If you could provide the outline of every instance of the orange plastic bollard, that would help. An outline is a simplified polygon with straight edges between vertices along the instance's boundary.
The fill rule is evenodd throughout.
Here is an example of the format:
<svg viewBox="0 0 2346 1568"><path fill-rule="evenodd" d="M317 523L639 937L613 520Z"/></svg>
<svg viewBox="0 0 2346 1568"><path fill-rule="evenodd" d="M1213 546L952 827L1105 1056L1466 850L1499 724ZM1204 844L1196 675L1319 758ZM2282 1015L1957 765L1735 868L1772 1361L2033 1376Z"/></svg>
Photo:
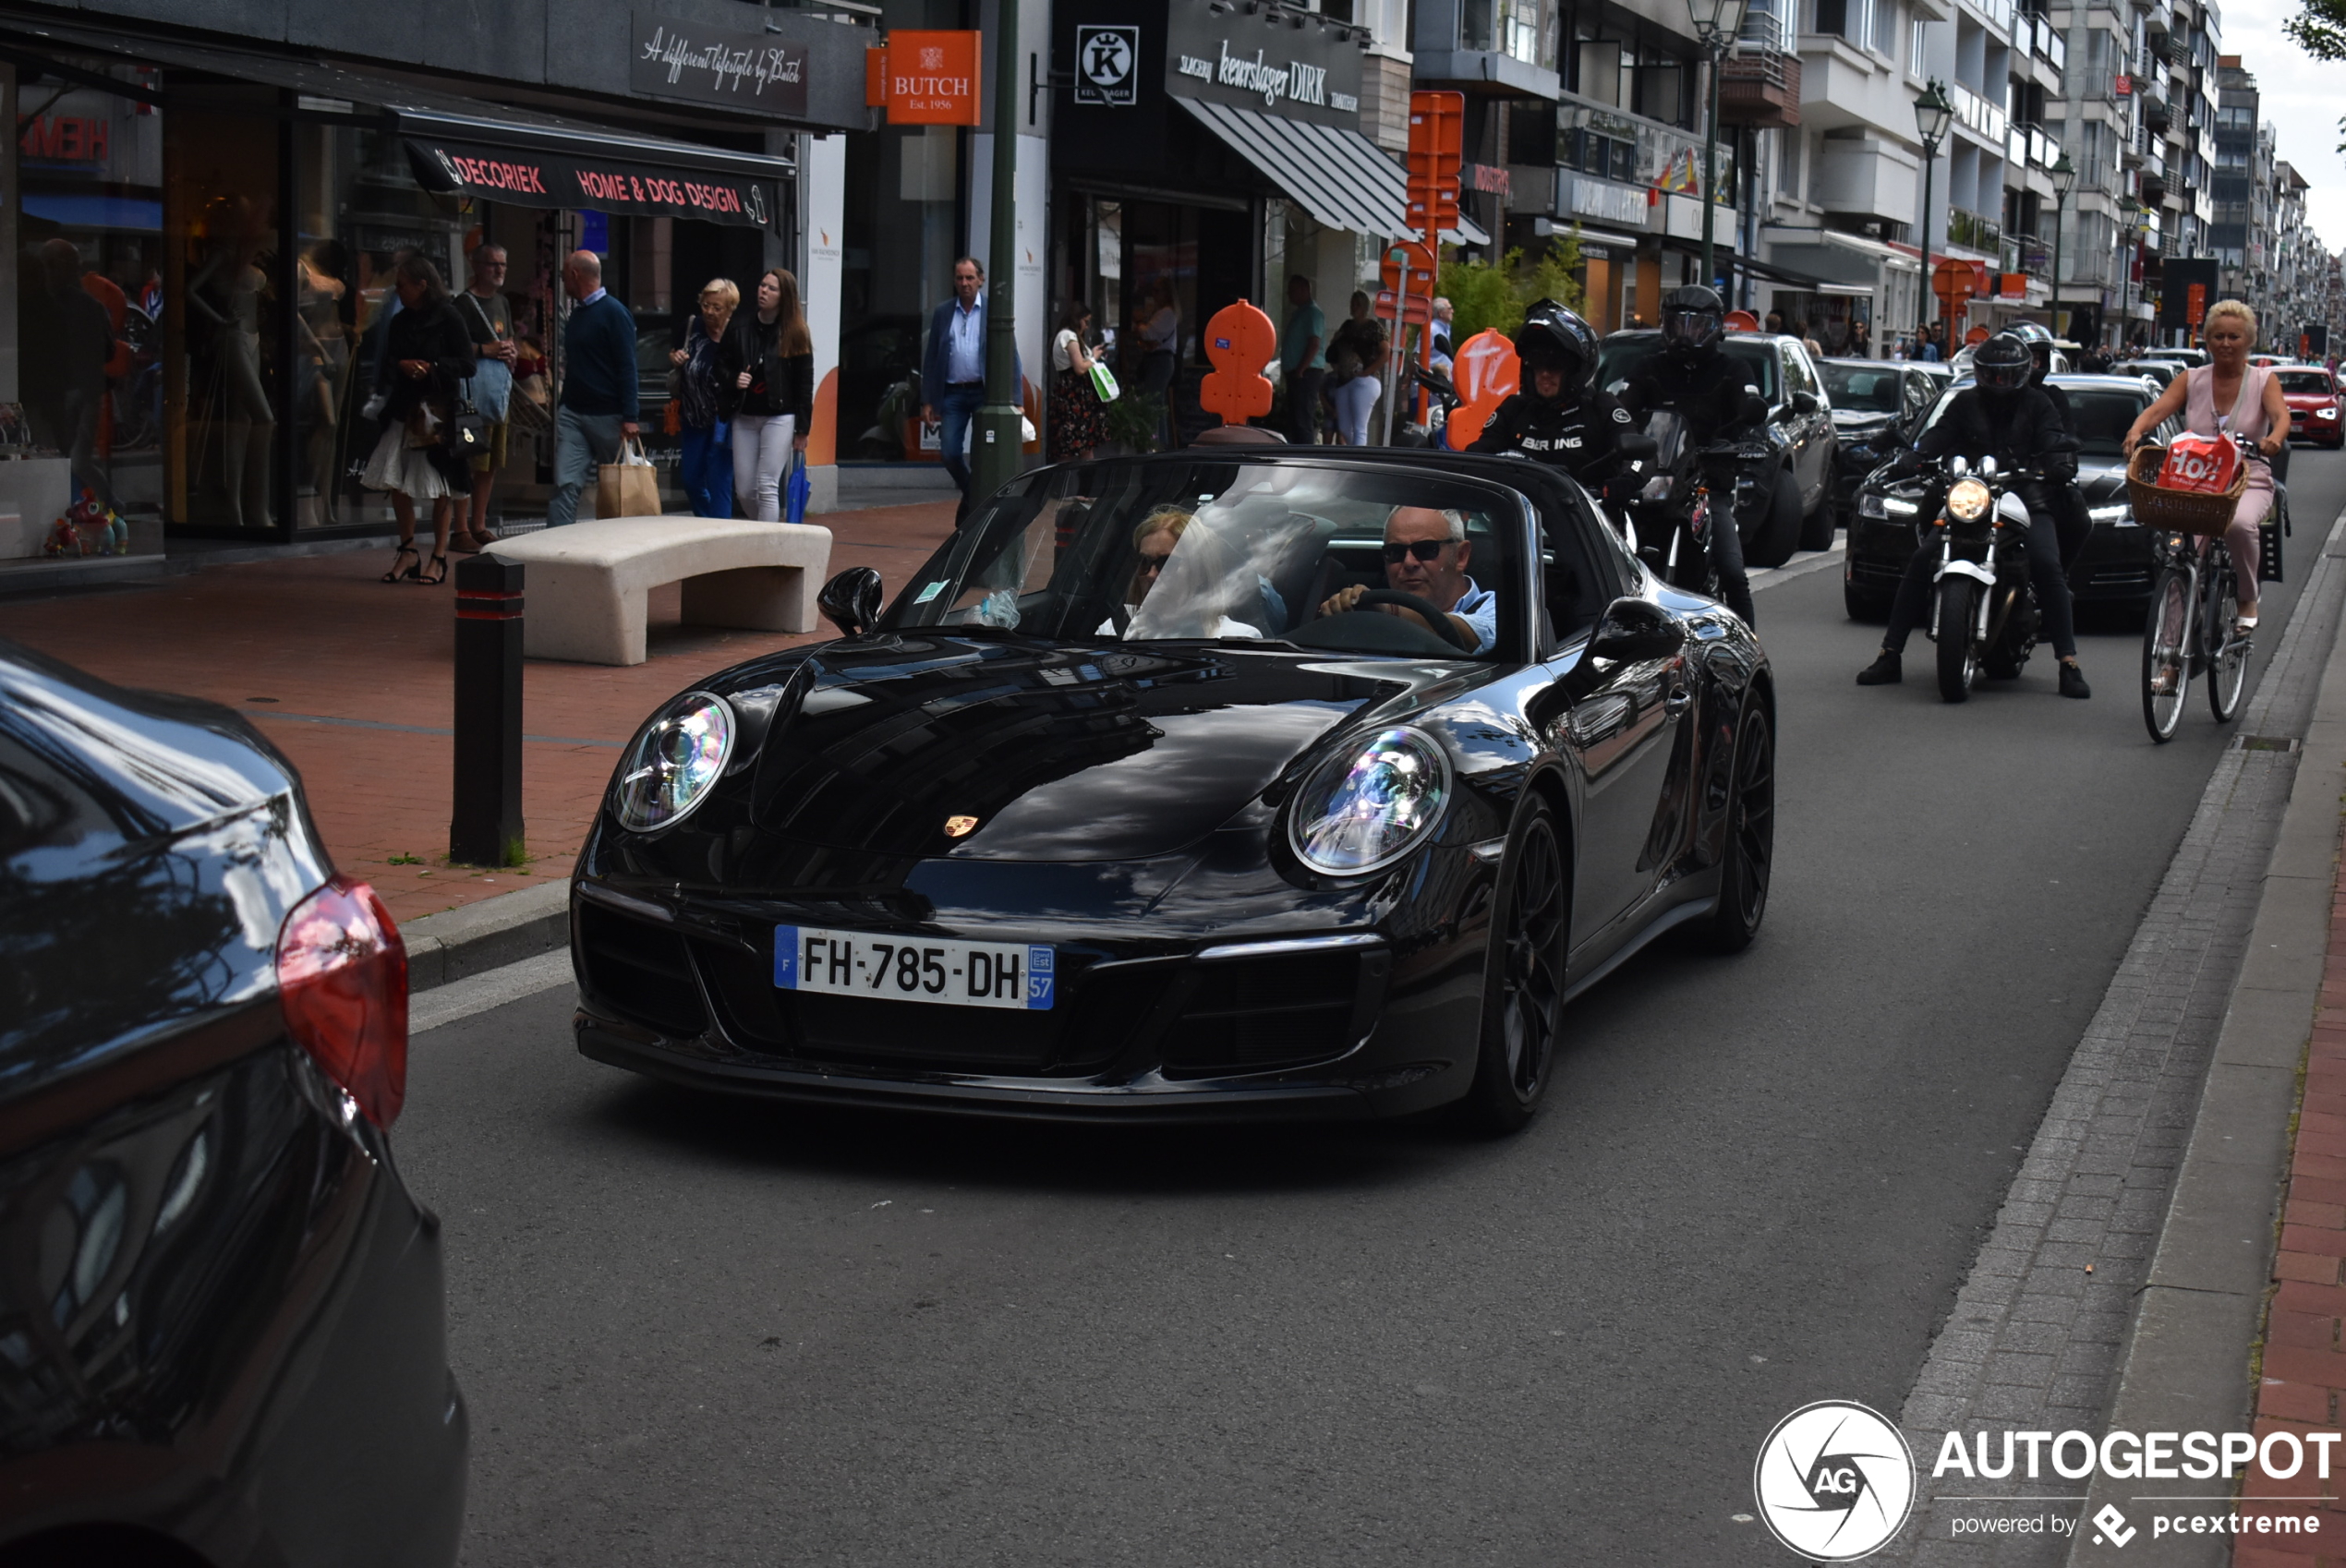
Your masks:
<svg viewBox="0 0 2346 1568"><path fill-rule="evenodd" d="M1248 301L1240 300L1218 310L1206 325L1205 352L1214 368L1200 382L1200 404L1204 411L1220 415L1225 425L1236 425L1271 411L1274 390L1263 372L1276 353L1276 331L1269 316Z"/></svg>
<svg viewBox="0 0 2346 1568"><path fill-rule="evenodd" d="M1461 403L1449 415L1445 428L1445 441L1453 451L1462 451L1477 438L1506 398L1519 390L1519 366L1512 339L1495 330L1486 330L1467 340L1454 354L1455 382Z"/></svg>

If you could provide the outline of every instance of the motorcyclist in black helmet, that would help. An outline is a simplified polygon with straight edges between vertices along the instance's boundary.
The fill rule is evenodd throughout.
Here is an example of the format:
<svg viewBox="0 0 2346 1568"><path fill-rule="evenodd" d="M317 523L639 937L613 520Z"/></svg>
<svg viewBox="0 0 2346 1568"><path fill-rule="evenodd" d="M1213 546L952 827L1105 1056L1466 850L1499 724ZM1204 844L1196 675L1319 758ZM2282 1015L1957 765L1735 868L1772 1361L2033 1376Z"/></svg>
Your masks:
<svg viewBox="0 0 2346 1568"><path fill-rule="evenodd" d="M1699 448L1734 437L1750 424L1747 404L1758 392L1743 365L1720 346L1724 334L1724 303L1715 290L1700 285L1686 285L1672 291L1661 303L1663 351L1648 358L1631 378L1619 401L1640 429L1653 410L1669 409L1684 418L1690 442ZM1728 507L1715 513L1723 525L1710 528L1711 549L1723 602L1754 627L1756 613L1745 568L1741 537ZM1731 497L1735 492L1731 472L1711 475L1712 492Z"/></svg>
<svg viewBox="0 0 2346 1568"><path fill-rule="evenodd" d="M1961 455L1973 461L1992 455L2004 472L2023 467L2058 475L2064 466L2074 475L2077 445L2041 387L2033 384L2034 360L2026 342L2001 333L1981 344L1971 368L1977 384L1959 391L1942 416L1925 432L1915 452L1896 464L1911 473L1924 458ZM2016 488L2032 518L2027 536L2030 573L2043 626L2058 657L2061 695L2087 698L2091 692L2077 665L2071 594L2059 555L2050 485L2026 480ZM1899 585L1880 655L1856 679L1863 686L1899 682L1903 647L1914 628L1926 617L1938 561L1935 552L1917 549Z"/></svg>
<svg viewBox="0 0 2346 1568"><path fill-rule="evenodd" d="M1630 416L1610 396L1591 385L1599 352L1597 334L1580 316L1556 302L1544 299L1532 303L1513 339L1519 365L1519 391L1505 399L1467 451L1481 452L1517 452L1566 469L1587 488L1599 493L1625 464L1617 441L1630 427Z"/></svg>
<svg viewBox="0 0 2346 1568"><path fill-rule="evenodd" d="M2072 438L2079 437L2074 413L2064 391L2050 382L2056 344L2051 332L2037 322L2023 320L2004 328L2002 334L2016 338L2028 347L2036 364L2030 383L2045 393L2061 416L2064 428ZM2052 497L2061 559L2065 571L2074 566L2090 534L2090 516L2082 492L2075 485L2075 464L2073 456L2067 472Z"/></svg>

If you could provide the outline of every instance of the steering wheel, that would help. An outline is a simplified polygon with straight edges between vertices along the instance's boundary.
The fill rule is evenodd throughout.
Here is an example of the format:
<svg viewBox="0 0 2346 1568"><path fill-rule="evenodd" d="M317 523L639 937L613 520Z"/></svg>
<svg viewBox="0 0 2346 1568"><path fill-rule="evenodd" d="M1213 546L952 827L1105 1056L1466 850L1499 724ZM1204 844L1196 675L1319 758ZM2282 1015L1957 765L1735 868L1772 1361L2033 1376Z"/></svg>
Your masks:
<svg viewBox="0 0 2346 1568"><path fill-rule="evenodd" d="M1476 651L1474 644L1467 640L1467 633L1449 613L1442 611L1421 597L1397 590L1375 589L1365 593L1352 604L1348 612L1360 612L1372 606L1389 605L1411 610L1422 618L1433 633L1463 653L1471 654Z"/></svg>

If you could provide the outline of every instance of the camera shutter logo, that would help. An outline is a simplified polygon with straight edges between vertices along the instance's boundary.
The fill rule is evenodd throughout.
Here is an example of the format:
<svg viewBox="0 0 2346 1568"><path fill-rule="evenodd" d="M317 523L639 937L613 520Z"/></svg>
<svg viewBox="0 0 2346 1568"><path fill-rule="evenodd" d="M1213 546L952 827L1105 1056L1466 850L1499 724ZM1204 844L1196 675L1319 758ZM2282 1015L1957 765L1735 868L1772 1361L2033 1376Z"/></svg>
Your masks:
<svg viewBox="0 0 2346 1568"><path fill-rule="evenodd" d="M1075 103L1094 106L1129 106L1135 103L1139 27L1131 25L1094 25L1076 28L1077 76L1073 94Z"/></svg>
<svg viewBox="0 0 2346 1568"><path fill-rule="evenodd" d="M1851 1562L1871 1554L1894 1538L1909 1516L1917 1488L1915 1463L1909 1446L1894 1424L1867 1406L1845 1401L1822 1401L1802 1407L1781 1420L1762 1443L1754 1469L1754 1491L1761 1518L1782 1544L1807 1558L1828 1562Z"/></svg>

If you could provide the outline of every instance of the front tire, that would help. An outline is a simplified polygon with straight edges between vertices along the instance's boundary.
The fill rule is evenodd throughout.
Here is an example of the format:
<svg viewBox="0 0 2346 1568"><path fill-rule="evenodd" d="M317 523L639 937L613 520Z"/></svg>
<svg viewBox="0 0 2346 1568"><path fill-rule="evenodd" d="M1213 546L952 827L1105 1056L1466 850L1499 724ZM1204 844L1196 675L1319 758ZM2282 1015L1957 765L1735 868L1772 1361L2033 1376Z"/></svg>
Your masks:
<svg viewBox="0 0 2346 1568"><path fill-rule="evenodd" d="M1829 484L1816 508L1803 519L1798 540L1798 549L1808 551L1829 550L1832 546L1839 521L1832 501Z"/></svg>
<svg viewBox="0 0 2346 1568"><path fill-rule="evenodd" d="M1936 665L1939 687L1945 703L1966 702L1978 675L1978 657L1973 640L1974 595L1977 585L1967 577L1951 575L1940 581Z"/></svg>
<svg viewBox="0 0 2346 1568"><path fill-rule="evenodd" d="M2188 573L2171 566L2162 572L2155 586L2145 627L2142 663L2142 687L2145 724L2154 741L2162 743L2174 738L2186 700L2189 674L2186 652L2192 610L2188 592Z"/></svg>
<svg viewBox="0 0 2346 1568"><path fill-rule="evenodd" d="M2217 574L2208 598L2210 609L2204 630L2211 650L2208 664L2208 693L2212 714L2217 723L2228 723L2237 715L2244 688L2249 639L2233 633L2231 623L2236 603L2236 586L2231 568Z"/></svg>
<svg viewBox="0 0 2346 1568"><path fill-rule="evenodd" d="M1799 540L1802 522L1797 485L1788 468L1778 470L1768 509L1747 541L1745 553L1748 568L1770 569L1783 566L1790 559Z"/></svg>
<svg viewBox="0 0 2346 1568"><path fill-rule="evenodd" d="M1556 815L1545 801L1534 796L1519 821L1503 867L1488 955L1476 1076L1460 1107L1467 1125L1486 1135L1515 1134L1532 1120L1544 1098L1560 1037L1569 934L1569 891Z"/></svg>
<svg viewBox="0 0 2346 1568"><path fill-rule="evenodd" d="M1710 925L1711 944L1721 953L1739 953L1752 943L1763 921L1772 880L1774 808L1772 730L1765 707L1755 698L1748 704L1738 726L1723 854L1719 903Z"/></svg>

